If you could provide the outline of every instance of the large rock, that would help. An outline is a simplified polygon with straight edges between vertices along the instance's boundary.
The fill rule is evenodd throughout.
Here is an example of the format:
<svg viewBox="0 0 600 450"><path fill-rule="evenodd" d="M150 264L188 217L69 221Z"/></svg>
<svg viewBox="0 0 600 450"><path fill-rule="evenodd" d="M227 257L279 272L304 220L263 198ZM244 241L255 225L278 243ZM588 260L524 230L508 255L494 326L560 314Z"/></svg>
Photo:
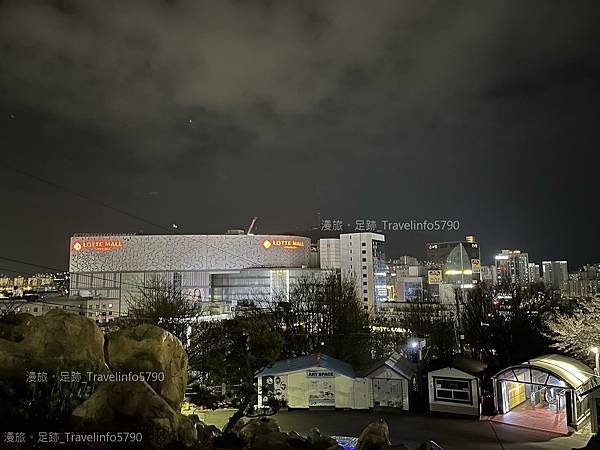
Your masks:
<svg viewBox="0 0 600 450"><path fill-rule="evenodd" d="M3 318L0 322L0 374L25 378L26 372L36 370L51 374L59 371L105 373L107 369L104 359L104 336L94 321L78 314L57 309L37 317L27 314L19 314Z"/></svg>
<svg viewBox="0 0 600 450"><path fill-rule="evenodd" d="M307 438L308 442L308 450L343 450L343 448L338 444L336 440L332 438L321 433L317 427L314 427L309 430Z"/></svg>
<svg viewBox="0 0 600 450"><path fill-rule="evenodd" d="M187 383L187 355L180 341L174 335L154 325L144 324L120 330L110 335L108 341L107 362L114 372L129 372L133 373L152 372L153 376L145 380L156 390L156 392L168 401L171 406L178 410L184 397Z"/></svg>
<svg viewBox="0 0 600 450"><path fill-rule="evenodd" d="M263 434L256 436L252 446L252 450L292 450L293 448L288 440L288 434L281 432L273 432L271 433Z"/></svg>
<svg viewBox="0 0 600 450"><path fill-rule="evenodd" d="M261 417L259 418L255 418L241 423L243 424L237 431L237 435L243 439L247 444L248 446L252 447L255 440L258 436L271 433L279 433L281 430L276 420L272 417Z"/></svg>
<svg viewBox="0 0 600 450"><path fill-rule="evenodd" d="M77 430L113 431L117 428L121 431L142 431L144 445L154 448L162 448L168 445L176 445L189 446L197 443L197 432L191 420L172 408L168 402L154 391L150 385L144 381L133 382L129 381L103 382L96 390L92 396L74 410L72 416L72 424Z"/></svg>
<svg viewBox="0 0 600 450"><path fill-rule="evenodd" d="M222 432L219 428L214 425L208 425L201 421L196 415L191 415L193 416L188 416L191 420L196 430L197 434L197 439L199 443L208 445L213 442L218 437L222 436Z"/></svg>
<svg viewBox="0 0 600 450"><path fill-rule="evenodd" d="M295 431L290 431L288 434L288 441L292 448L307 448L308 444L308 440L307 439L300 435Z"/></svg>
<svg viewBox="0 0 600 450"><path fill-rule="evenodd" d="M356 450L381 450L384 446L389 444L389 428L387 424L384 420L380 420L377 422L370 423L363 431L359 437L356 448Z"/></svg>

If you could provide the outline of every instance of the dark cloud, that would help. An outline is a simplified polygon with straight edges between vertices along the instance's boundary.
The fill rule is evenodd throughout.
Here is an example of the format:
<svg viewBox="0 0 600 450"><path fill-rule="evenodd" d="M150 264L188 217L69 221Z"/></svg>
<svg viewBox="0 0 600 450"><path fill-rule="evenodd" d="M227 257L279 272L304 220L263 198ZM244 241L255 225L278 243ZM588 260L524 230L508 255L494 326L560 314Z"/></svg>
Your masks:
<svg viewBox="0 0 600 450"><path fill-rule="evenodd" d="M549 249L560 239L562 255L581 263L597 254L600 241L593 237L584 251L575 241L561 239L563 231L587 230L592 216L585 199L593 186L589 161L598 144L595 122L599 105L598 1L562 2L530 1L301 1L8 1L0 2L0 75L1 137L13 163L61 179L65 183L165 223L180 219L192 232L221 231L258 214L264 231L275 231L311 223L318 209L325 215L419 218L445 216L462 220L469 233L480 234L484 248L522 247L541 257L562 257ZM58 218L42 202L35 214L51 214L57 242L73 231L136 229L140 226L88 205L84 215L72 217L66 200L57 202ZM1 182L22 204L41 187L15 179ZM421 239L390 235L394 252L422 253ZM556 205L570 205L571 220L555 218ZM40 250L45 258L64 262L64 250L56 255ZM32 213L18 206L21 216L32 223ZM198 198L197 207L190 206L190 197Z"/></svg>

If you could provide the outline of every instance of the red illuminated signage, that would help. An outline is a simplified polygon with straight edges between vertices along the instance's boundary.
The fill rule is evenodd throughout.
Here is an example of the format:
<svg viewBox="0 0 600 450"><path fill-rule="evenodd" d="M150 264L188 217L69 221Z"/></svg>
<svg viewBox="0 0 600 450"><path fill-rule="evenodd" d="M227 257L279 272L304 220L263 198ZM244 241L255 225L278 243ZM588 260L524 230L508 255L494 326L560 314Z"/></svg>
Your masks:
<svg viewBox="0 0 600 450"><path fill-rule="evenodd" d="M87 249L91 249L101 251L107 251L120 248L124 245L122 240L87 240L85 241L75 241L72 247L73 250L77 252Z"/></svg>

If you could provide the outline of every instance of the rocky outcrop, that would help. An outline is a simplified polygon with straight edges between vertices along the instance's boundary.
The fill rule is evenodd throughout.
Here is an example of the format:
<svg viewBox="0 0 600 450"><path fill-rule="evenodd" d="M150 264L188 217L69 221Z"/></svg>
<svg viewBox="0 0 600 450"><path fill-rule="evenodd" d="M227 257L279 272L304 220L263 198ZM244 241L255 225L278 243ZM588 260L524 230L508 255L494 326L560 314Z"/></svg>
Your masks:
<svg viewBox="0 0 600 450"><path fill-rule="evenodd" d="M287 434L282 432L273 432L271 433L258 435L255 439L252 446L252 450L292 450L293 448L289 442L289 438Z"/></svg>
<svg viewBox="0 0 600 450"><path fill-rule="evenodd" d="M156 326L145 324L134 327L120 330L110 335L108 341L107 362L114 372L132 372L139 373L148 372L152 374L146 380L160 396L164 398L173 408L178 409L184 397L187 383L187 355L180 341L172 334Z"/></svg>
<svg viewBox="0 0 600 450"><path fill-rule="evenodd" d="M237 422L234 428L234 432L241 438L244 440L249 447L253 446L255 440L258 436L273 433L278 433L281 431L278 422L272 417L261 417L248 420L247 419L243 419Z"/></svg>
<svg viewBox="0 0 600 450"><path fill-rule="evenodd" d="M338 444L336 440L332 438L321 433L317 426L309 430L307 438L308 444L308 449L313 450L343 450L343 448Z"/></svg>
<svg viewBox="0 0 600 450"><path fill-rule="evenodd" d="M286 433L280 431L279 426L274 418L268 417L254 419L241 419L234 428L234 432L241 438L245 444L246 448L254 450L291 450L295 449L316 450L343 450L334 439L321 433L318 428L312 428L308 433L306 438L293 431Z"/></svg>
<svg viewBox="0 0 600 450"><path fill-rule="evenodd" d="M356 450L380 450L385 446L390 444L389 437L389 428L387 424L384 420L379 420L378 422L374 422L368 425L362 432L357 443Z"/></svg>
<svg viewBox="0 0 600 450"><path fill-rule="evenodd" d="M133 382L127 381L101 383L92 396L74 410L72 417L73 426L79 430L109 430L114 431L117 426L123 431L139 431L143 433L144 444L153 448L162 448L168 445L179 444L185 446L193 445L197 440L197 432L191 420L172 408L168 402L154 391L150 385L144 381Z"/></svg>
<svg viewBox="0 0 600 450"><path fill-rule="evenodd" d="M108 371L104 359L104 336L93 320L77 314L58 309L52 310L42 316L35 317L28 314L20 314L4 317L0 323L0 372L3 376L24 378L27 371L36 370L52 374L62 370L84 372L90 371L95 373Z"/></svg>

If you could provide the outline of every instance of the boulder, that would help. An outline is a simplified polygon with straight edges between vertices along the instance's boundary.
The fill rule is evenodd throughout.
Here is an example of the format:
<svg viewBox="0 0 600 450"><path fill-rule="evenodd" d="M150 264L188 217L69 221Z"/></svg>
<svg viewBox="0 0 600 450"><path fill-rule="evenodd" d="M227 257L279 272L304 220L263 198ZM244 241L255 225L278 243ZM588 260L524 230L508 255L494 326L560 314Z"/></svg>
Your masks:
<svg viewBox="0 0 600 450"><path fill-rule="evenodd" d="M113 431L118 427L122 431L142 431L144 445L153 448L162 448L168 445L190 446L197 443L197 432L191 420L172 408L168 402L154 391L150 385L144 381L118 381L101 383L89 398L74 410L71 418L73 427L78 430Z"/></svg>
<svg viewBox="0 0 600 450"><path fill-rule="evenodd" d="M192 421L195 427L197 434L197 440L202 444L206 444L211 443L218 437L222 436L222 431L217 427L213 425L208 425L201 421L196 415L191 415L193 416L188 416Z"/></svg>
<svg viewBox="0 0 600 450"><path fill-rule="evenodd" d="M287 434L282 432L273 432L265 434L257 435L254 441L252 446L252 450L292 450L293 447L289 443Z"/></svg>
<svg viewBox="0 0 600 450"><path fill-rule="evenodd" d="M110 335L108 340L107 361L113 371L124 373L140 373L147 372L151 374L146 380L156 391L160 395L167 400L173 408L178 409L184 397L187 383L187 355L179 339L170 333L156 326L148 324L142 324L135 327L120 330Z"/></svg>
<svg viewBox="0 0 600 450"><path fill-rule="evenodd" d="M272 417L262 417L258 418L255 418L248 421L242 426L237 433L247 444L248 446L252 446L257 436L272 433L277 433L281 431L277 421Z"/></svg>
<svg viewBox="0 0 600 450"><path fill-rule="evenodd" d="M410 450L409 448L402 444L387 444L382 447L381 446L381 450Z"/></svg>
<svg viewBox="0 0 600 450"><path fill-rule="evenodd" d="M314 427L309 430L307 439L308 441L308 449L313 450L332 450L339 449L343 450L343 448L338 444L336 440L328 436L322 434L317 427Z"/></svg>
<svg viewBox="0 0 600 450"><path fill-rule="evenodd" d="M389 438L389 428L387 424L384 420L380 420L377 422L370 423L363 431L359 437L356 448L356 450L381 450L382 447L390 443Z"/></svg>
<svg viewBox="0 0 600 450"><path fill-rule="evenodd" d="M104 358L104 336L94 321L78 314L64 310L54 309L42 316L35 317L28 314L19 314L5 318L0 321L0 374L6 377L17 377L25 379L26 372L35 370L53 374L59 371L105 373L107 369Z"/></svg>
<svg viewBox="0 0 600 450"><path fill-rule="evenodd" d="M250 420L249 418L245 417L241 417L234 425L233 430L232 430L235 435L239 434L239 433L243 427L247 425Z"/></svg>
<svg viewBox="0 0 600 450"><path fill-rule="evenodd" d="M290 444L292 448L307 448L308 444L308 440L302 436L300 435L295 431L290 431L288 434L288 441Z"/></svg>

